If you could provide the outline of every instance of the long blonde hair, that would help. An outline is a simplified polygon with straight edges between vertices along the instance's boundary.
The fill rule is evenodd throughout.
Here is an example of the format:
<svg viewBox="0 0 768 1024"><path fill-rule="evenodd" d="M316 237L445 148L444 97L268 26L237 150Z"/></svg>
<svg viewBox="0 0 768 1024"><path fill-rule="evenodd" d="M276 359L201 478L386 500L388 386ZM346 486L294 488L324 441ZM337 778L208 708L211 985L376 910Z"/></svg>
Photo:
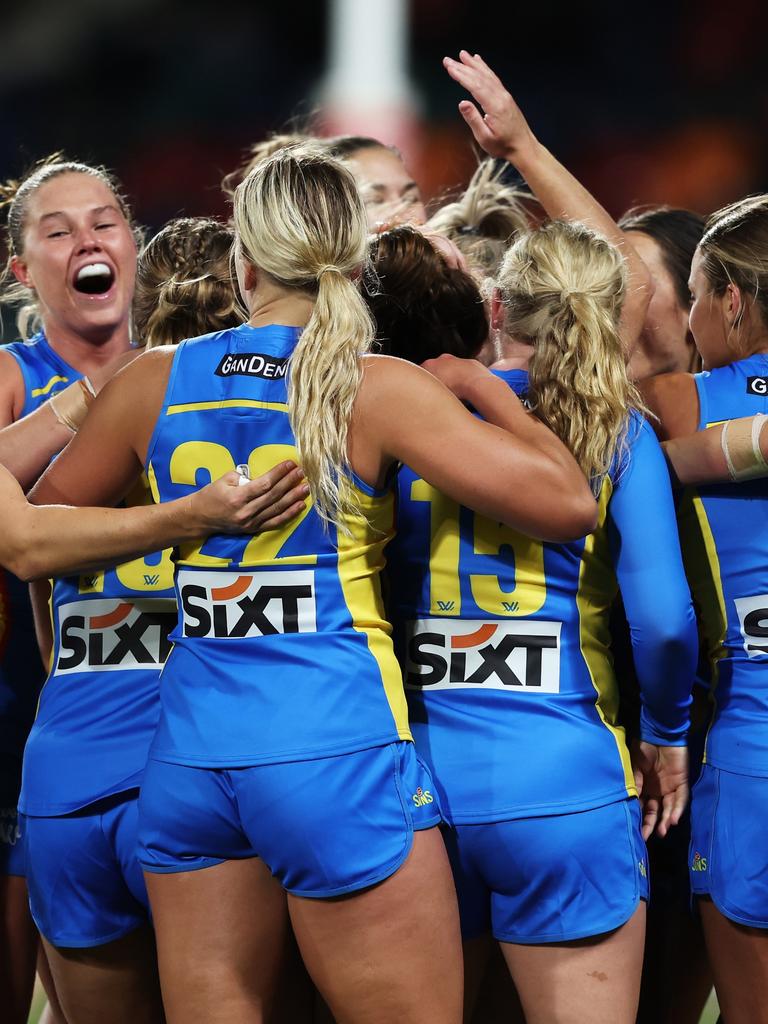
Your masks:
<svg viewBox="0 0 768 1024"><path fill-rule="evenodd" d="M318 512L324 520L343 527L343 516L360 511L349 484L347 446L349 423L362 376L361 356L370 350L375 335L371 317L350 275L358 270L365 259L367 243L367 215L351 173L319 147L308 144L282 149L256 166L234 192L234 222L242 257L283 285L315 296L313 311L290 360L288 387L289 416L301 463Z"/></svg>
<svg viewBox="0 0 768 1024"><path fill-rule="evenodd" d="M508 335L533 345L533 354L529 364L529 400L536 415L566 444L598 494L606 473L621 462L626 446L630 410L643 408L639 394L628 377L618 326L625 288L625 266L617 249L584 226L555 220L522 237L511 248L503 261L497 284L505 312L505 328Z"/></svg>

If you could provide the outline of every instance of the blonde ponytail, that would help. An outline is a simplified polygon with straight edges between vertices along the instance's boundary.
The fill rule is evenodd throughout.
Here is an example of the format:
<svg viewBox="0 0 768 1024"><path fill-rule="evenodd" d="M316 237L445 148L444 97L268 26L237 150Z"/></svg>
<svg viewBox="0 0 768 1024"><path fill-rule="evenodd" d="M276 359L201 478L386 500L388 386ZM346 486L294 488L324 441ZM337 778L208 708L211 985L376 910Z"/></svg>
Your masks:
<svg viewBox="0 0 768 1024"><path fill-rule="evenodd" d="M367 217L351 173L320 148L310 144L285 148L256 166L235 192L234 219L243 258L282 284L311 294L316 302L290 361L288 392L289 414L299 456L319 516L345 531L344 516L360 513L348 478L348 429L362 374L361 356L370 350L375 332L367 307L349 277L364 262L367 242Z"/></svg>
<svg viewBox="0 0 768 1024"><path fill-rule="evenodd" d="M505 328L508 335L532 344L534 350L529 365L529 400L536 415L557 434L573 454L597 494L608 471L620 465L626 449L630 410L643 408L640 396L628 377L618 327L625 286L625 271L622 257L613 246L583 226L555 220L521 238L506 255L497 283L505 311Z"/></svg>

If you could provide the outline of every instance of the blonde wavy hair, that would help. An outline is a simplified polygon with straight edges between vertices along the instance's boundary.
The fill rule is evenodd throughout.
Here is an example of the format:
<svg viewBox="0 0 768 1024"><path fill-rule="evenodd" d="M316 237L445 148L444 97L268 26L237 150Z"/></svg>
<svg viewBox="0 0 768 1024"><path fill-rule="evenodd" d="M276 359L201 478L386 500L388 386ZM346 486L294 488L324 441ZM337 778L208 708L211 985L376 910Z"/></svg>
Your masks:
<svg viewBox="0 0 768 1024"><path fill-rule="evenodd" d="M36 162L30 170L19 179L8 179L0 184L0 208L6 211L6 229L7 264L0 278L0 304L18 306L16 323L20 336L25 339L30 337L43 326L36 292L17 281L11 269L13 256L24 256L24 236L30 199L37 189L56 177L66 174L84 174L98 179L111 191L119 208L132 230L138 247L142 244L143 232L136 224L129 204L116 177L103 166L93 166L69 159L60 150Z"/></svg>
<svg viewBox="0 0 768 1024"><path fill-rule="evenodd" d="M134 327L138 340L148 349L163 345L174 345L187 338L235 327L243 323L231 270L231 253L234 237L230 228L213 218L178 218L168 222L139 254L134 303Z"/></svg>
<svg viewBox="0 0 768 1024"><path fill-rule="evenodd" d="M475 274L482 279L496 276L505 252L516 238L530 230L531 225L525 203L536 202L535 197L502 182L506 167L491 158L485 158L478 166L465 190L459 198L442 206L428 221L426 228L450 239L461 250Z"/></svg>
<svg viewBox="0 0 768 1024"><path fill-rule="evenodd" d="M298 450L298 458L308 481L317 511L324 521L345 530L343 517L360 512L349 484L347 446L349 424L362 375L361 356L371 349L375 330L368 310L351 276L365 261L367 245L367 215L351 172L320 147L308 144L284 148L258 164L236 190L234 198L234 221L241 257L280 284L314 296L314 308L290 360L288 386L289 415Z"/></svg>
<svg viewBox="0 0 768 1024"><path fill-rule="evenodd" d="M553 220L519 239L506 254L496 283L503 306L506 334L534 346L529 366L529 400L534 413L565 443L590 481L594 494L598 494L608 470L620 469L626 448L630 411L644 409L639 393L628 377L618 326L625 289L625 264L616 247L582 225Z"/></svg>

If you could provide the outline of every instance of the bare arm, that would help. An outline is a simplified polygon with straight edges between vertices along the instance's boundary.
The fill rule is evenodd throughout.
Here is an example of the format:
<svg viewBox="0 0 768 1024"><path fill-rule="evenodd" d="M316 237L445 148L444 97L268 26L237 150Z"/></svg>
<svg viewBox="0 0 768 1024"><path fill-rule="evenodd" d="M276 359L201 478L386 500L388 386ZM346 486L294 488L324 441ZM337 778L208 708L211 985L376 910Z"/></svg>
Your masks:
<svg viewBox="0 0 768 1024"><path fill-rule="evenodd" d="M637 383L644 401L652 415L650 422L662 442L675 438L691 435L698 430L699 408L698 394L693 375L685 373L668 373L649 378Z"/></svg>
<svg viewBox="0 0 768 1024"><path fill-rule="evenodd" d="M685 437L677 437L663 443L662 447L672 472L681 485L688 485L733 482L722 445L723 424L719 424ZM758 444L764 460L768 463L768 431L762 429L759 434ZM734 419L731 423L731 430L738 426L747 430L752 426L753 416ZM761 473L755 471L753 477L768 476L768 467Z"/></svg>
<svg viewBox="0 0 768 1024"><path fill-rule="evenodd" d="M479 145L491 156L507 160L520 172L549 217L581 222L598 232L618 248L624 257L628 275L626 296L621 321L621 335L627 352L633 349L641 331L653 290L652 279L644 263L613 219L579 181L538 141L513 98L496 75L480 57L461 50L459 61L445 57L444 66L453 79L468 91L485 112L485 117L472 102L465 100L459 104L459 109Z"/></svg>
<svg viewBox="0 0 768 1024"><path fill-rule="evenodd" d="M421 368L387 357L369 357L355 410L350 448L352 466L365 479L380 480L391 461L402 461L439 490L488 517L508 524L540 540L563 541L586 535L594 529L597 513L595 502L584 477L569 452L555 439L542 445L532 438L527 416L512 391L491 374L473 386L474 403L503 426L476 419L444 385Z"/></svg>

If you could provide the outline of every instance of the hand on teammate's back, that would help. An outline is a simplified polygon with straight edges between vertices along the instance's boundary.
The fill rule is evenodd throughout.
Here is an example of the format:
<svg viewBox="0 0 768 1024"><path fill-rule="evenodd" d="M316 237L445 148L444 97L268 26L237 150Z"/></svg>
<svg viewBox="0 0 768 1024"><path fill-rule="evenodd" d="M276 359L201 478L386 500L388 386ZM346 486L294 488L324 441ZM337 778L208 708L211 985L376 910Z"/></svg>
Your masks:
<svg viewBox="0 0 768 1024"><path fill-rule="evenodd" d="M633 771L643 811L642 836L647 840L654 830L662 837L666 835L670 827L678 824L687 803L689 794L688 777L688 750L686 746L663 746L641 741L634 744L631 753Z"/></svg>
<svg viewBox="0 0 768 1024"><path fill-rule="evenodd" d="M283 462L252 481L243 482L238 473L230 472L190 496L191 509L201 528L201 536L213 533L256 533L276 529L293 519L305 509L309 489L301 469L292 462Z"/></svg>

